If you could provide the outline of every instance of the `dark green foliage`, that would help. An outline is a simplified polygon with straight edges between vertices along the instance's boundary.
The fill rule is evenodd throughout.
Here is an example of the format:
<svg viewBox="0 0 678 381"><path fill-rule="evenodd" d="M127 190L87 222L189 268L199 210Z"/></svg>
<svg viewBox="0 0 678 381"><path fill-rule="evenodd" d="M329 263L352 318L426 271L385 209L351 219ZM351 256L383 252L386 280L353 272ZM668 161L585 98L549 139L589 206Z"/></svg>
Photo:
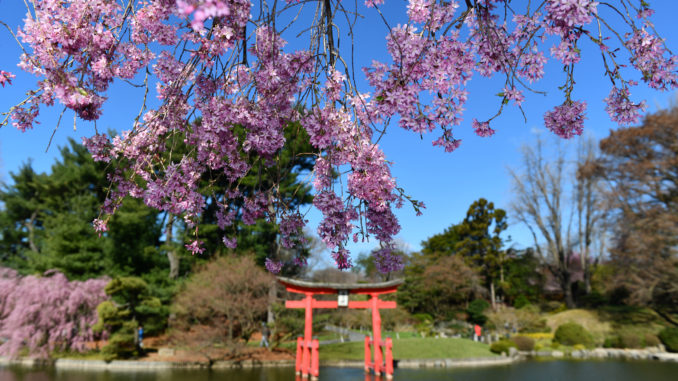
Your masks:
<svg viewBox="0 0 678 381"><path fill-rule="evenodd" d="M622 306L626 304L629 297L630 293L629 289L624 286L619 286L612 289L608 294L608 299L610 304L614 306Z"/></svg>
<svg viewBox="0 0 678 381"><path fill-rule="evenodd" d="M678 327L670 327L664 329L660 332L658 336L660 341L665 347L667 351L672 352L678 352Z"/></svg>
<svg viewBox="0 0 678 381"><path fill-rule="evenodd" d="M111 280L105 288L106 294L110 296L112 300L101 303L97 308L99 320L93 328L97 331L107 330L110 335L109 342L102 350L107 360L118 358L125 358L138 356L142 350L137 344L135 333L139 326L143 326L146 335L152 335L162 332L165 328L168 313L167 308L162 305L159 299L152 296L147 283L143 279L136 277L121 277Z"/></svg>
<svg viewBox="0 0 678 381"><path fill-rule="evenodd" d="M470 303L466 310L468 314L468 321L475 324L484 325L488 318L484 315L484 311L487 310L490 306L488 302L482 299L476 299Z"/></svg>
<svg viewBox="0 0 678 381"><path fill-rule="evenodd" d="M478 296L483 285L490 290L498 289L498 281L506 263L505 251L501 250L503 242L499 235L507 228L506 213L501 209L495 209L493 203L481 198L476 201L469 207L466 217L461 223L449 226L443 233L434 235L422 243L422 251L412 256L404 271L406 282L399 290L398 299L402 306L412 313L429 313L438 320L448 320L455 317L458 313L463 311L463 304ZM454 270L445 272L445 268ZM480 321L486 321L481 316Z"/></svg>
<svg viewBox="0 0 678 381"><path fill-rule="evenodd" d="M129 199L124 201L117 214L109 223L109 231L99 237L92 227L92 222L97 216L106 196L108 183L107 176L111 168L104 163L95 163L85 148L71 139L68 145L60 149L61 157L52 167L50 174L36 174L29 163L22 166L17 174L11 173L13 184L0 190L0 201L3 205L0 214L0 262L24 273L41 273L50 269L58 269L70 279L80 280L105 275L111 276L144 275L151 271L166 271L167 262L158 250L160 231L157 211L145 206L141 201Z"/></svg>
<svg viewBox="0 0 678 381"><path fill-rule="evenodd" d="M516 347L521 351L530 351L534 349L535 342L532 338L525 336L515 336L510 339L516 344Z"/></svg>
<svg viewBox="0 0 678 381"><path fill-rule="evenodd" d="M490 351L497 354L505 353L508 354L509 352L509 348L516 348L516 343L510 340L503 339L496 342L492 343L490 347Z"/></svg>
<svg viewBox="0 0 678 381"><path fill-rule="evenodd" d="M544 273L539 271L542 266L540 260L533 249L520 250L508 249L506 253L506 257L504 269L504 281L501 285L501 289L506 298L509 302L513 301L513 305L517 308L516 302L517 298L523 298L527 299L529 303L537 303L542 296L542 292L545 281Z"/></svg>
<svg viewBox="0 0 678 381"><path fill-rule="evenodd" d="M595 290L593 290L588 294L581 296L579 300L582 306L590 308L597 308L607 304L608 302L607 298L602 294Z"/></svg>
<svg viewBox="0 0 678 381"><path fill-rule="evenodd" d="M530 305L530 301L529 300L526 296L521 294L514 300L513 306L518 309L519 309L528 305Z"/></svg>
<svg viewBox="0 0 678 381"><path fill-rule="evenodd" d="M458 225L452 225L445 229L443 233L436 234L422 242L422 249L421 253L426 256L431 257L445 256L453 254L456 250L456 248L461 239Z"/></svg>
<svg viewBox="0 0 678 381"><path fill-rule="evenodd" d="M593 345L593 339L590 333L580 325L572 322L561 325L557 328L554 335L554 342L564 345L573 346L579 344L589 347Z"/></svg>
<svg viewBox="0 0 678 381"><path fill-rule="evenodd" d="M201 184L204 194L222 195L224 191L237 188L247 198L263 190L274 189L276 193L275 198L279 202L276 207L293 211L312 202L311 185L299 179L314 168L316 150L310 143L308 134L298 122L287 124L284 132L286 141L285 148L280 151L268 162L258 159L252 162L250 172L236 184L230 183L225 174L218 171L202 179ZM242 201L237 201L227 206L231 209L237 211L234 224L223 231L217 227L217 218L218 204L222 200L209 195L206 199L206 207L201 216L199 227L200 238L205 244L206 250L203 256L183 257L187 261L195 263L229 251L222 242L223 234L236 235L238 246L233 250L240 254L253 254L257 264L263 267L266 258L277 257L284 262L291 262L284 267L281 275L294 276L299 268L291 265L293 255L306 257L310 254L308 247L302 245L294 250L294 253L287 253L277 245L278 228L275 223L260 219L253 225L245 225L240 218L242 214ZM176 155L186 150L182 137L173 149ZM193 239L193 229L184 229L183 235L185 241Z"/></svg>
<svg viewBox="0 0 678 381"><path fill-rule="evenodd" d="M505 253L502 249L503 241L499 235L508 227L506 212L502 209L495 209L493 203L481 198L470 206L465 219L457 226L456 231L460 238L455 247L456 254L462 256L469 265L483 275L488 285L498 279L505 260Z"/></svg>

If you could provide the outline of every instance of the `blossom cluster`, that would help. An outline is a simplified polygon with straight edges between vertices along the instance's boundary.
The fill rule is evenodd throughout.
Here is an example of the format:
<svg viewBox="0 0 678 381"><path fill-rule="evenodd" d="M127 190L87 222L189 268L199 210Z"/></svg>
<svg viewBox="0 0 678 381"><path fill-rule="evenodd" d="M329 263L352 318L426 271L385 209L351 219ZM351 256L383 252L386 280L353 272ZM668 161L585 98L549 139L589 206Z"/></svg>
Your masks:
<svg viewBox="0 0 678 381"><path fill-rule="evenodd" d="M432 144L452 153L461 143L453 130L463 124L469 82L474 75L503 77L497 116L506 105L521 107L532 84L544 78L548 52L565 67L564 102L544 114L544 126L565 139L583 133L586 103L573 99L574 67L582 60L580 46L588 37L612 63L607 72L614 84L605 106L612 120L624 124L636 122L646 105L630 101L632 81L621 79L619 57L587 29L599 16L597 2L590 0L550 0L535 9L517 13L503 1L485 0L471 2L415 0L407 1L407 23L390 26L385 41L388 57L362 68L370 90L358 89L353 67L341 55L335 28L327 28L325 23L344 7L323 10L325 16L313 20L308 48L291 49L281 34L289 28L275 23L281 13L297 7L303 13L304 2L287 1L283 10L258 9L248 0L150 0L128 7L112 0L34 0L18 36L27 48L18 66L41 79L29 98L11 110L14 126L23 131L32 128L42 106L59 103L87 122L100 119L109 88L114 82L139 80L144 71L153 78L144 82L147 92L154 84L159 106L150 109L145 102L126 132L112 138L100 133L83 140L95 160L121 166L110 177L113 187L94 226L101 234L106 231L107 214L114 213L125 196L137 197L150 206L182 217L186 225L195 230L195 238L185 247L196 255L205 251L197 225L213 189L200 188L201 180L217 178L227 186L218 199L217 224L224 231L223 244L233 249L238 241L227 233L236 218L250 225L262 218L280 225L281 245L289 249L303 243L304 213L284 203L273 185L246 192L239 185L247 175L263 167L271 168L287 143L283 129L295 123L307 132L315 160L313 171L314 206L323 214L317 232L340 269L352 266L347 241L375 237L384 249L373 254L378 268L389 273L402 265L390 248L401 227L393 211L407 201L378 142L390 120L397 120L400 127L419 135L436 133ZM662 90L677 88L676 59L648 25L652 10L643 3L636 13L644 26L640 28L624 17L632 32L625 35L623 45L630 54L630 62L651 87ZM481 116L466 122L478 136L487 137L497 134L490 124L495 117ZM271 273L281 271L283 263L270 257L265 264ZM367 8L379 8L385 0L365 0ZM0 84L9 83L12 75L0 70ZM418 212L424 205L411 201ZM178 145L187 148L177 156ZM337 3L324 1L322 8Z"/></svg>
<svg viewBox="0 0 678 381"><path fill-rule="evenodd" d="M558 136L565 139L569 139L577 135L581 135L583 131L583 124L585 117L585 111L587 106L586 102L574 101L570 101L556 107L551 111L547 112L544 116L544 125L547 128Z"/></svg>
<svg viewBox="0 0 678 381"><path fill-rule="evenodd" d="M607 98L604 99L606 105L605 109L612 120L622 125L626 125L636 123L641 119L641 112L647 108L647 104L643 101L639 103L633 103L629 98L630 92L628 88L621 89L614 87L610 92Z"/></svg>
<svg viewBox="0 0 678 381"><path fill-rule="evenodd" d="M15 77L15 75L9 72L8 72L1 70L0 71L0 86L1 84L3 88L4 87L6 83L11 85L11 79Z"/></svg>
<svg viewBox="0 0 678 381"><path fill-rule="evenodd" d="M92 327L97 321L96 307L107 298L104 289L109 280L104 278L81 281L69 281L62 273L51 270L41 276L21 276L14 270L0 267L0 336L3 340L0 344L0 355L17 356L24 348L33 355L45 357L53 351L84 351L88 342L99 339L101 335L94 334Z"/></svg>

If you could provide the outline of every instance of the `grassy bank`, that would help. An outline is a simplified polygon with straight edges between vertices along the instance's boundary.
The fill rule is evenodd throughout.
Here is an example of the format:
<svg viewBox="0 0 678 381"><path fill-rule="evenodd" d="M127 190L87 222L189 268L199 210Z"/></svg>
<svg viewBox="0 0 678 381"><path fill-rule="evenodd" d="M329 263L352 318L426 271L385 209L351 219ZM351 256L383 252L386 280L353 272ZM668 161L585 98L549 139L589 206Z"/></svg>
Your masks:
<svg viewBox="0 0 678 381"><path fill-rule="evenodd" d="M429 359L452 358L490 357L497 356L489 351L489 346L481 343L477 343L466 339L444 338L437 339L433 338L402 338L404 339L394 340L393 353L395 359ZM364 342L348 342L346 343L328 344L321 347L319 352L321 360L364 360Z"/></svg>

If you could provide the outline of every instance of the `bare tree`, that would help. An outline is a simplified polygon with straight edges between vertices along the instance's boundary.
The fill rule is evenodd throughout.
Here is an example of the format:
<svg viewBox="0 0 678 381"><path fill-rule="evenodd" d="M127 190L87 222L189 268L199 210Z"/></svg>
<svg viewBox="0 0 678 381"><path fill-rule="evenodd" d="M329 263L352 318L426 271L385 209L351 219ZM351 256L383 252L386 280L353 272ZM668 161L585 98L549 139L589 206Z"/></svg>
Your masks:
<svg viewBox="0 0 678 381"><path fill-rule="evenodd" d="M591 293L591 277L600 257L605 252L605 231L602 224L607 208L602 196L603 192L600 185L600 179L590 175L588 169L596 162L598 151L596 147L596 143L593 139L589 138L581 141L577 149L576 174L576 182L574 192L577 220L577 243L586 294ZM594 256L594 245L598 245L598 256Z"/></svg>
<svg viewBox="0 0 678 381"><path fill-rule="evenodd" d="M543 142L538 140L535 149L526 145L523 149L523 172L519 173L509 168L513 181L515 198L511 207L515 219L526 225L532 234L537 251L544 261L546 266L558 282L568 307L574 307L573 282L574 264L579 260L587 291L590 290L590 280L594 241L599 240L601 236L598 228L601 215L599 191L595 178L579 175L578 168L588 161L593 161L595 157L594 143L588 141L580 147L576 165L572 170L565 157L564 151L560 147L555 158L549 162L543 157ZM572 232L573 220L576 216L576 233ZM570 200L566 195L571 192L573 196Z"/></svg>

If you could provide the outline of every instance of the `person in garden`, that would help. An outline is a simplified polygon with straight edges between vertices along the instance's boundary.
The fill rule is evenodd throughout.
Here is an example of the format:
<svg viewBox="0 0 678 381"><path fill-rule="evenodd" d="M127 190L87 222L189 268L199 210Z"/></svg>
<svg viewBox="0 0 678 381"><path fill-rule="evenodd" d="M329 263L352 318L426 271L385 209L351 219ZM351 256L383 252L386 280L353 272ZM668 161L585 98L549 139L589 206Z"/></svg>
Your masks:
<svg viewBox="0 0 678 381"><path fill-rule="evenodd" d="M270 335L270 330L267 324L263 323L262 324L262 336L260 344L260 347L264 347L269 348L269 343L268 339Z"/></svg>
<svg viewBox="0 0 678 381"><path fill-rule="evenodd" d="M137 333L138 345L140 349L143 349L143 338L144 330L142 325L141 324L138 328Z"/></svg>

